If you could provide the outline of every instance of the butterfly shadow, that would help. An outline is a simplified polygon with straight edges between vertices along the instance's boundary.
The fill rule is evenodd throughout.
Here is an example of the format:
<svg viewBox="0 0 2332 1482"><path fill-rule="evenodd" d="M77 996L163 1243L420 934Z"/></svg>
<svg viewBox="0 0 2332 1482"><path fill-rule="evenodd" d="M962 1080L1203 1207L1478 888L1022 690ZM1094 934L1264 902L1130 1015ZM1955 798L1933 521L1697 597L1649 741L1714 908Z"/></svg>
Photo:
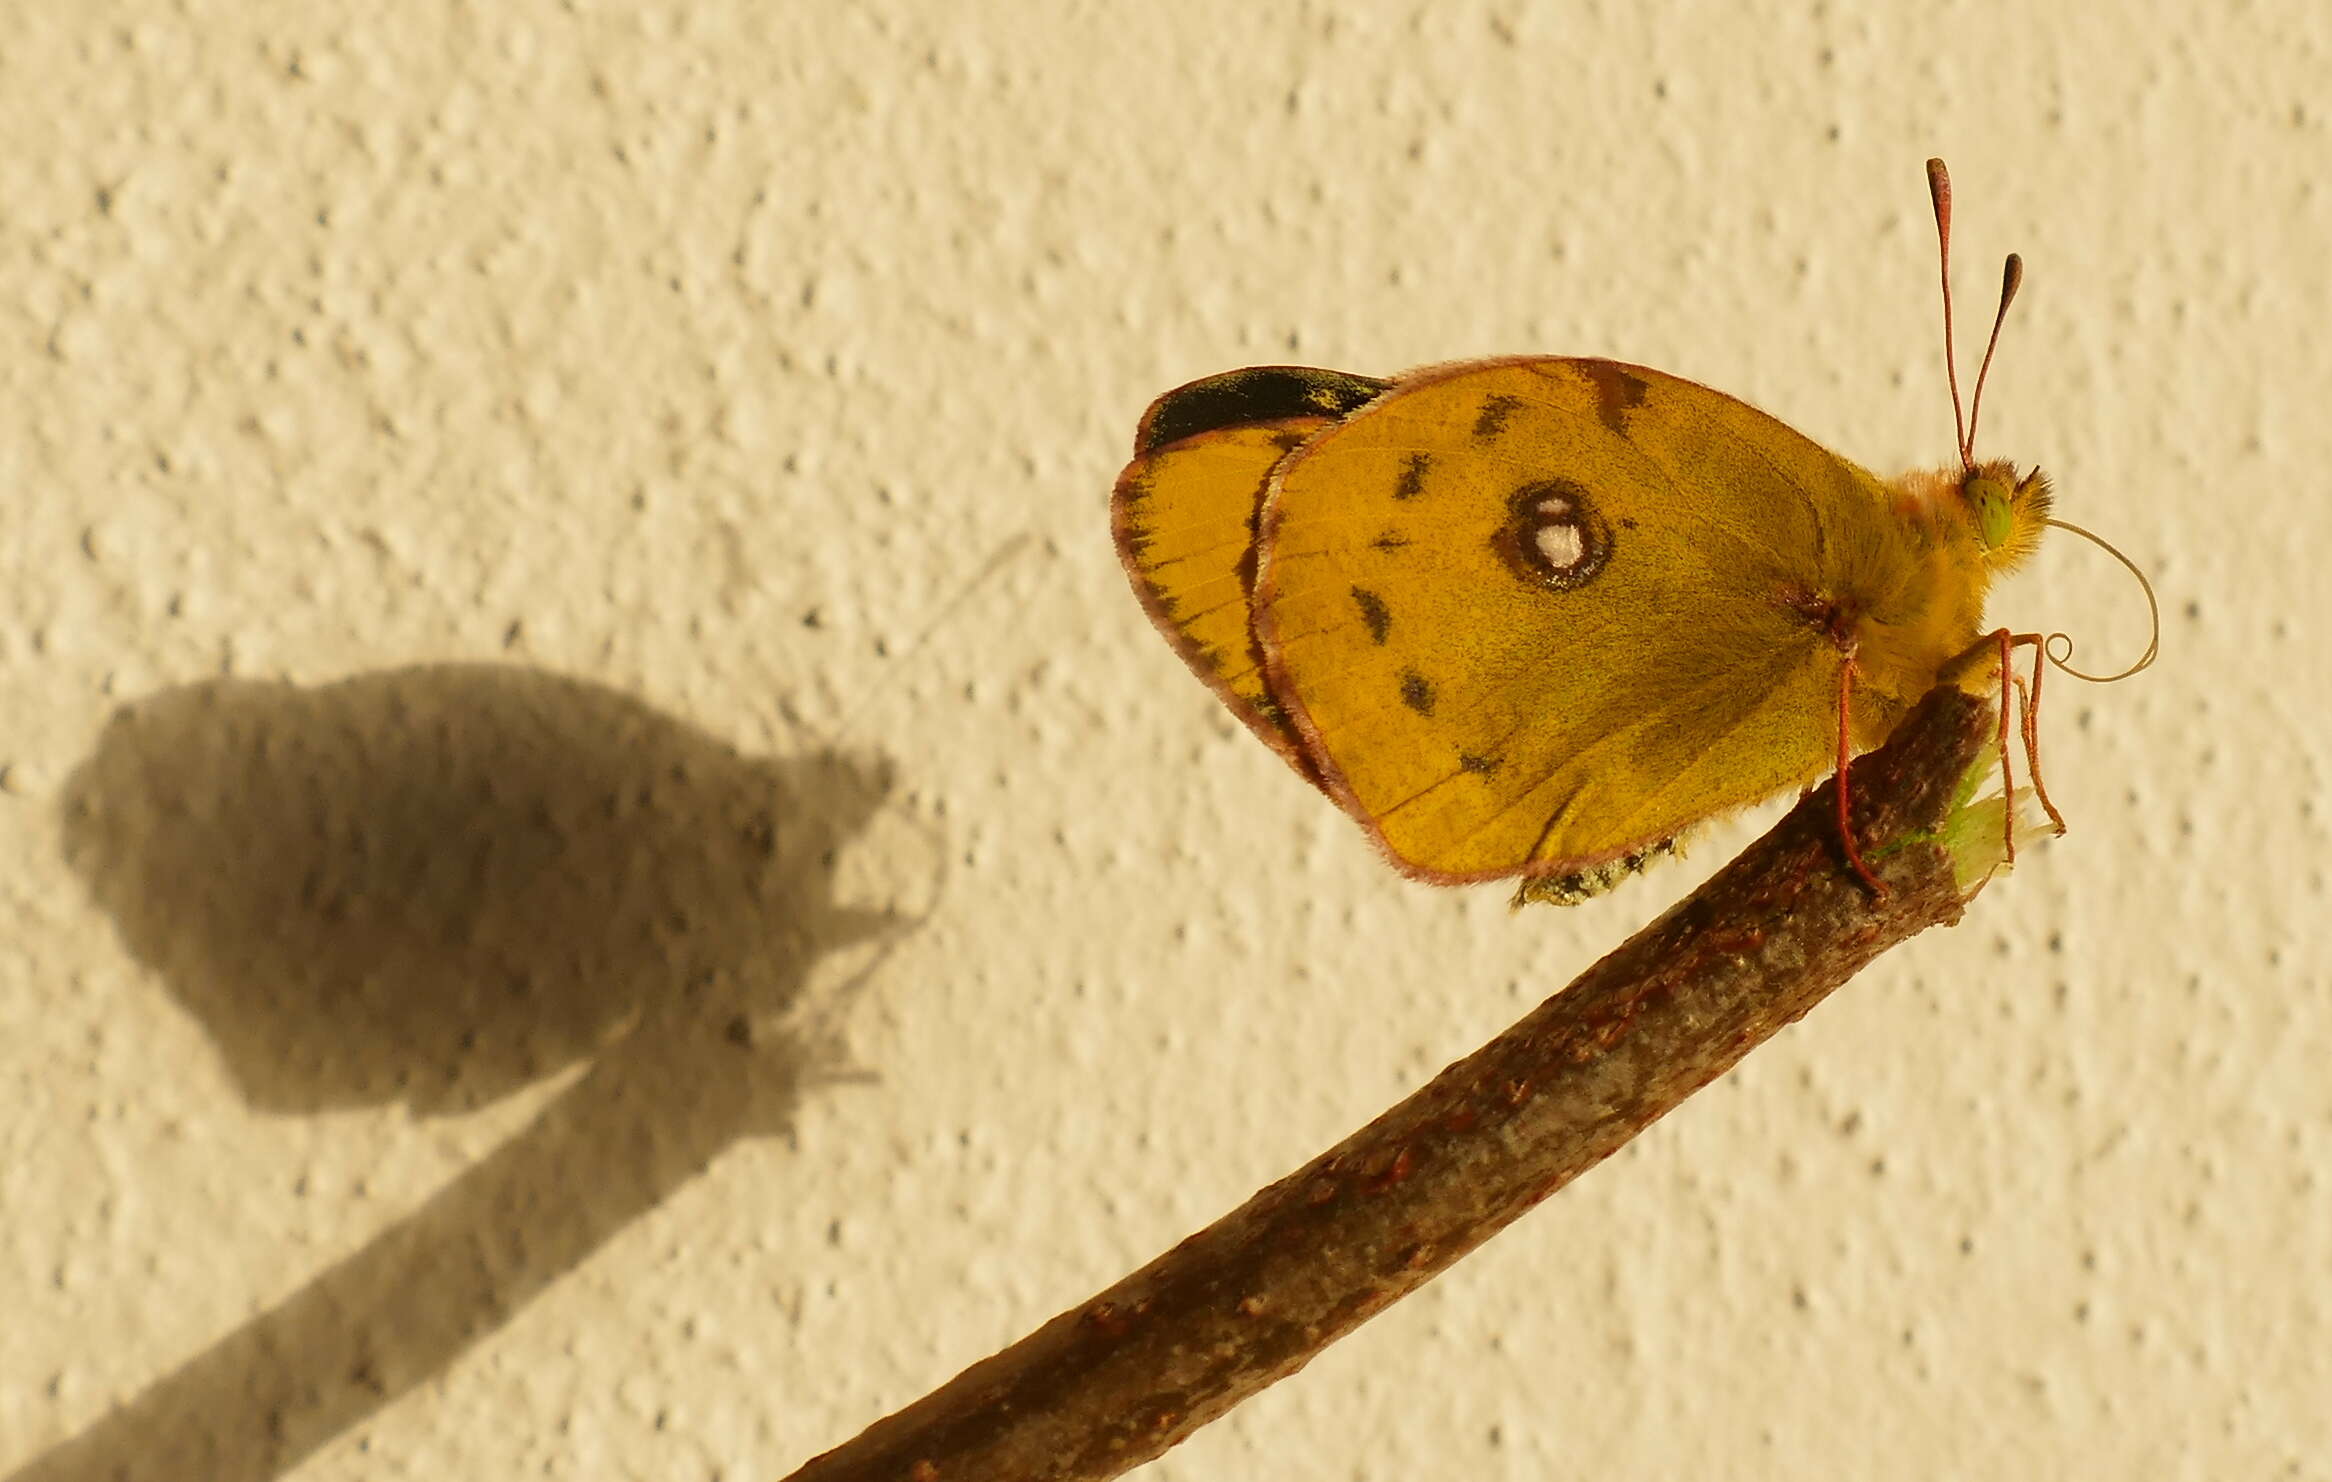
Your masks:
<svg viewBox="0 0 2332 1482"><path fill-rule="evenodd" d="M844 949L895 940L901 916L836 899L837 853L868 825L892 785L890 763L867 754L751 759L625 695L573 679L505 665L441 665L372 674L317 688L224 679L160 693L122 709L65 790L64 854L131 949L206 1032L243 1097L265 1112L303 1114L403 1101L420 1116L470 1111L584 1061L588 1064L522 1130L346 1259L14 1474L11 1482L144 1476L163 1457L173 1475L237 1482L274 1478L447 1366L741 1138L783 1131L808 1093L848 1077L829 1026L840 995L813 966Z"/></svg>

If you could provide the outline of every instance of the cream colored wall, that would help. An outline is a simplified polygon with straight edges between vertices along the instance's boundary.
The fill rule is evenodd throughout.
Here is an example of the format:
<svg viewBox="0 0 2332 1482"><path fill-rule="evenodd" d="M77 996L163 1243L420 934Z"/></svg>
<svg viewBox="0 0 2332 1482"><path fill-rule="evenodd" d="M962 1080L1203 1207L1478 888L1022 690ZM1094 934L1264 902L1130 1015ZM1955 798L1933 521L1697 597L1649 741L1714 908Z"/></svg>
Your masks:
<svg viewBox="0 0 2332 1482"><path fill-rule="evenodd" d="M1105 496L1147 398L1199 373L1284 358L1371 372L1510 350L1615 353L1736 391L1873 467L1946 458L1922 158L1954 165L1969 318L2009 247L2029 261L1983 443L2053 470L2066 516L2110 533L2155 574L2166 616L2162 664L2126 686L2052 685L2048 757L2073 832L1444 1279L1148 1471L1153 1477L2332 1477L2332 1010L2325 991L2325 696L2332 11L2286 0L2234 13L1918 4L1651 13L1647 7L511 4L12 4L0 20L0 911L0 1465L10 1477L773 1477L1106 1282L1313 1153L1518 1014L1724 856L1726 843L1569 915L1406 884L1211 703L1144 622L1110 550ZM2142 605L2107 559L2059 540L1995 611L2076 632L2099 663L2142 643ZM879 952L848 907L912 916Z"/></svg>

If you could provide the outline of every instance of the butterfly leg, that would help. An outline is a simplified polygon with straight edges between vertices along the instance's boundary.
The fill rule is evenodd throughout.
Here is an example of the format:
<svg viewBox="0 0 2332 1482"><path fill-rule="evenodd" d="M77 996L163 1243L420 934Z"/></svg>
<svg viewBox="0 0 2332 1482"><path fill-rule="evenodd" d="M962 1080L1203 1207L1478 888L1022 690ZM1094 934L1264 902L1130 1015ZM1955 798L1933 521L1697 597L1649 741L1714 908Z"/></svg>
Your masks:
<svg viewBox="0 0 2332 1482"><path fill-rule="evenodd" d="M1869 868L1859 852L1851 822L1849 768L1851 749L1852 682L1857 669L1854 651L1850 646L1840 668L1838 698L1838 730L1836 783L1837 819L1843 848L1849 865L1878 899L1886 898L1888 889Z"/></svg>
<svg viewBox="0 0 2332 1482"><path fill-rule="evenodd" d="M2015 639L2008 629L2000 628L1992 635L1997 644L2000 693L1997 746L2001 769L2003 796L2005 800L2004 825L2004 865L2012 869L2015 859L2015 804L2010 744L2012 686L2014 682L2012 655Z"/></svg>
<svg viewBox="0 0 2332 1482"><path fill-rule="evenodd" d="M2014 635L2010 642L2015 645L2031 646L2035 653L2029 693L2020 682L2017 687L2021 696L2020 717L2031 785L2036 796L2050 820L2056 833L2061 835L2067 831L2066 821L2048 796L2042 781L2039 754L2038 718L2044 663L2044 635L2029 633Z"/></svg>
<svg viewBox="0 0 2332 1482"><path fill-rule="evenodd" d="M2066 821L2045 792L2039 762L2038 718L2044 647L2043 634L2016 634L2003 627L1989 637L1997 645L2000 680L2000 713L1998 743L2003 781L2003 794L2008 803L2005 821L2004 862L2012 866L2015 858L2014 816L2015 808L2012 773L2010 767L2010 719L2012 706L2021 729L2032 790L2059 835L2066 831ZM2014 647L2029 646L2036 651L2030 687L2014 673L2011 662Z"/></svg>

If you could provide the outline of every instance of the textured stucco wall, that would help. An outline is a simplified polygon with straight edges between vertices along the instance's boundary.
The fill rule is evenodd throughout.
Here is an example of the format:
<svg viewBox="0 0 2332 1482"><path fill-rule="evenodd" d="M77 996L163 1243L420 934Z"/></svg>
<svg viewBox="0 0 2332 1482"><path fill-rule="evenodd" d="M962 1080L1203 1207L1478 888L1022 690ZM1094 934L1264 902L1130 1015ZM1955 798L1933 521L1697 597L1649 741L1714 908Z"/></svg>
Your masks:
<svg viewBox="0 0 2332 1482"><path fill-rule="evenodd" d="M2066 515L2110 533L2155 573L2167 622L2163 663L2131 685L2051 687L2051 779L2075 831L1446 1277L1149 1471L1161 1477L2332 1477L2332 1013L2323 956L2332 279L2332 12L2304 1L2041 16L1993 4L1754 8L1096 5L33 4L0 17L0 1476L769 1478L1213 1218L1495 1030L1723 857L1731 828L1679 866L1569 915L1407 884L1218 710L1147 627L1108 547L1105 495L1147 397L1198 373L1274 358L1369 370L1524 349L1621 354L1738 392L1873 467L1942 461L1948 449L1920 159L1955 166L1968 317L2011 246L2032 270L1985 418L1985 446L2052 469ZM2059 541L1995 609L2116 659L2142 641L2142 605L2105 557Z"/></svg>

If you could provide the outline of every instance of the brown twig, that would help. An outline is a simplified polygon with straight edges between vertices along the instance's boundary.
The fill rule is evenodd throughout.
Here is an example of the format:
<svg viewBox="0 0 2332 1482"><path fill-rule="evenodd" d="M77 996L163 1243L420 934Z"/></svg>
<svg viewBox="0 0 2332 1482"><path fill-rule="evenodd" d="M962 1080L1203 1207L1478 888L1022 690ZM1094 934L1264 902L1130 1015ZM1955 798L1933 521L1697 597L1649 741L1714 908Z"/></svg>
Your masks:
<svg viewBox="0 0 2332 1482"><path fill-rule="evenodd" d="M1155 1456L1313 1356L1611 1153L1819 1001L1887 947L1929 926L1957 921L1964 900L1941 849L1914 839L1939 827L1961 778L1991 736L1989 705L1946 686L1925 699L1885 746L1853 764L1857 832L1889 891L1879 900L1844 866L1831 792L1818 788L1769 833L1695 892L1507 1031L1331 1151L1140 1270L794 1473L792 1482L1106 1479Z"/></svg>

